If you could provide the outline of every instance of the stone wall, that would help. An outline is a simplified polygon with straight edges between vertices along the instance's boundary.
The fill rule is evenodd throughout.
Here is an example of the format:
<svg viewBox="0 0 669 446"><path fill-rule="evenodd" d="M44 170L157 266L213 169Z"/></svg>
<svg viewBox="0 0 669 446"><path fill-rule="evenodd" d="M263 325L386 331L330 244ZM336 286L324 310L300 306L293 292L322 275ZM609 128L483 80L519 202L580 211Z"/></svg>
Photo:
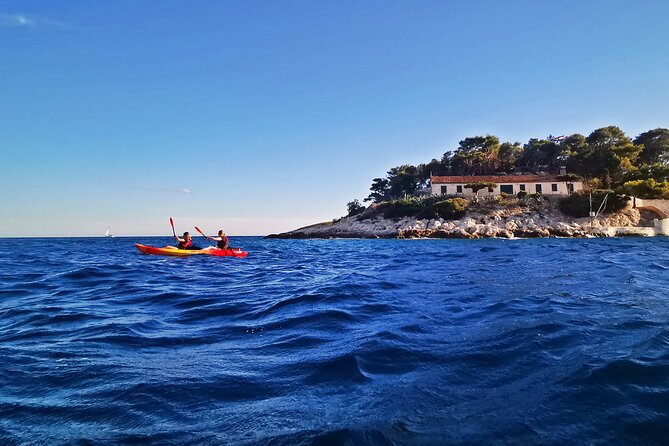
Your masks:
<svg viewBox="0 0 669 446"><path fill-rule="evenodd" d="M645 199L635 198L635 207L641 209L646 209L655 212L661 219L665 219L669 218L669 200L661 199Z"/></svg>

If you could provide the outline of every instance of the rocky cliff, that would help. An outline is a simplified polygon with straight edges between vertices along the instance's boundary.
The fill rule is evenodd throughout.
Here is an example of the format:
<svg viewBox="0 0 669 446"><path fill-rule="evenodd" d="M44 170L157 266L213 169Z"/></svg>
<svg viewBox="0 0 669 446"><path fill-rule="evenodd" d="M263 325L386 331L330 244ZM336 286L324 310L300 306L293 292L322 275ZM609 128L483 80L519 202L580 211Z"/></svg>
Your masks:
<svg viewBox="0 0 669 446"><path fill-rule="evenodd" d="M615 227L633 227L638 225L640 220L639 210L629 207L614 214L604 214L591 222L589 218L576 219L568 216L559 211L555 202L546 200L540 203L527 204L517 200L502 203L490 202L478 203L471 206L464 217L457 220L431 219L423 219L412 217L390 219L374 213L373 205L362 214L333 221L312 225L281 234L274 234L269 237L278 238L464 238L473 239L489 237L511 238L518 237L582 237L605 236L609 233L604 228Z"/></svg>

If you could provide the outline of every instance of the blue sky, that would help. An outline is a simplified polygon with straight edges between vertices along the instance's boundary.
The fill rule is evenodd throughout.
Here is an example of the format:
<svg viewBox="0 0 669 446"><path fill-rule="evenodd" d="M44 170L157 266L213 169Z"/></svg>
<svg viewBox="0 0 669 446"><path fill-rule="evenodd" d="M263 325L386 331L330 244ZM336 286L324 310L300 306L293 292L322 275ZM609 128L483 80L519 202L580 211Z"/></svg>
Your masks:
<svg viewBox="0 0 669 446"><path fill-rule="evenodd" d="M197 225L212 233L220 227L236 235L261 235L343 216L347 200L366 197L371 180L397 164L426 162L457 146L462 137L492 133L504 140L525 142L531 137L579 132L584 134L604 125L619 125L631 136L652 128L669 126L669 26L669 1L543 1L300 1L186 2L127 1L0 1L0 186L3 198L0 213L0 236L101 235L109 224L120 235L169 234L168 216L174 216L179 231Z"/></svg>

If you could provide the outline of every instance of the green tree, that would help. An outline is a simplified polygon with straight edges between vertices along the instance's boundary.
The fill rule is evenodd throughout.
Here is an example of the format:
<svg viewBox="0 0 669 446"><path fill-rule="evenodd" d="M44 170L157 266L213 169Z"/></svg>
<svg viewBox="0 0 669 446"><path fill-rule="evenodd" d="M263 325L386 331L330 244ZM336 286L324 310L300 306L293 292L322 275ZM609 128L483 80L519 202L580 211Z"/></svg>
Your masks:
<svg viewBox="0 0 669 446"><path fill-rule="evenodd" d="M532 138L524 145L523 150L518 159L517 165L531 170L537 170L547 168L555 168L559 163L559 156L562 151L561 146L555 142L549 140Z"/></svg>
<svg viewBox="0 0 669 446"><path fill-rule="evenodd" d="M635 138L634 143L638 146L643 146L643 149L639 155L639 160L641 163L651 165L656 163L669 164L669 129L663 128L657 128L643 133Z"/></svg>
<svg viewBox="0 0 669 446"><path fill-rule="evenodd" d="M606 187L610 187L608 183L609 178L615 182L621 182L624 175L629 172L636 169L634 163L643 147L635 145L629 137L627 137L621 129L615 126L608 126L594 131L585 139L588 146L588 152L585 161L590 174L597 176L603 179Z"/></svg>
<svg viewBox="0 0 669 446"><path fill-rule="evenodd" d="M372 184L370 188L371 194L363 201L372 201L378 203L390 199L390 183L388 179L384 178L374 178Z"/></svg>
<svg viewBox="0 0 669 446"><path fill-rule="evenodd" d="M564 139L561 144L564 164L570 172L581 175L586 175L585 165L588 152L588 146L586 142L586 137L580 134L572 134Z"/></svg>
<svg viewBox="0 0 669 446"><path fill-rule="evenodd" d="M519 142L512 143L508 142L505 142L500 145L498 153L498 169L507 172L513 170L523 150Z"/></svg>
<svg viewBox="0 0 669 446"><path fill-rule="evenodd" d="M659 182L652 178L647 180L643 180L629 181L624 183L622 188L623 192L641 198L653 199L662 198L669 198L669 181L665 181Z"/></svg>
<svg viewBox="0 0 669 446"><path fill-rule="evenodd" d="M459 147L454 153L451 159L451 165L458 175L470 175L494 173L498 165L498 155L500 147L499 139L496 136L489 135L483 136L468 137L459 142Z"/></svg>
<svg viewBox="0 0 669 446"><path fill-rule="evenodd" d="M669 180L669 164L655 163L651 165L646 164L642 165L636 170L630 172L625 177L625 181L654 179L657 181Z"/></svg>
<svg viewBox="0 0 669 446"><path fill-rule="evenodd" d="M442 156L442 157L440 161L441 166L445 169L445 174L450 174L451 172L452 161L454 154L452 151L446 151Z"/></svg>
<svg viewBox="0 0 669 446"><path fill-rule="evenodd" d="M366 209L356 198L352 201L347 203L348 215L349 216L353 216L361 213Z"/></svg>
<svg viewBox="0 0 669 446"><path fill-rule="evenodd" d="M445 168L439 160L433 159L429 163L425 164L419 164L417 167L417 175L420 189L428 186L431 175L440 175L444 174Z"/></svg>
<svg viewBox="0 0 669 446"><path fill-rule="evenodd" d="M396 199L414 195L421 186L421 178L419 170L416 166L410 165L402 165L402 166L391 168L387 173L387 178L389 182L389 189L390 197Z"/></svg>

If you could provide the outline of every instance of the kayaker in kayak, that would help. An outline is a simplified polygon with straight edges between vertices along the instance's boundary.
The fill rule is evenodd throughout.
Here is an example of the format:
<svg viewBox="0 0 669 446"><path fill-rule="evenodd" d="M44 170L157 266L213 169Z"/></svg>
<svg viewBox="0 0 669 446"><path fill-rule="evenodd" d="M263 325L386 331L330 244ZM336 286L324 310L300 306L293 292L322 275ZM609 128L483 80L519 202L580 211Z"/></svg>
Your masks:
<svg viewBox="0 0 669 446"><path fill-rule="evenodd" d="M223 230L219 230L218 232L218 236L216 237L208 237L209 240L216 241L217 243L217 248L222 249L228 249L229 247L229 241Z"/></svg>
<svg viewBox="0 0 669 446"><path fill-rule="evenodd" d="M183 239L176 236L174 236L177 242L177 248L187 250L200 250L203 249L193 244L192 238L189 232L184 232Z"/></svg>

